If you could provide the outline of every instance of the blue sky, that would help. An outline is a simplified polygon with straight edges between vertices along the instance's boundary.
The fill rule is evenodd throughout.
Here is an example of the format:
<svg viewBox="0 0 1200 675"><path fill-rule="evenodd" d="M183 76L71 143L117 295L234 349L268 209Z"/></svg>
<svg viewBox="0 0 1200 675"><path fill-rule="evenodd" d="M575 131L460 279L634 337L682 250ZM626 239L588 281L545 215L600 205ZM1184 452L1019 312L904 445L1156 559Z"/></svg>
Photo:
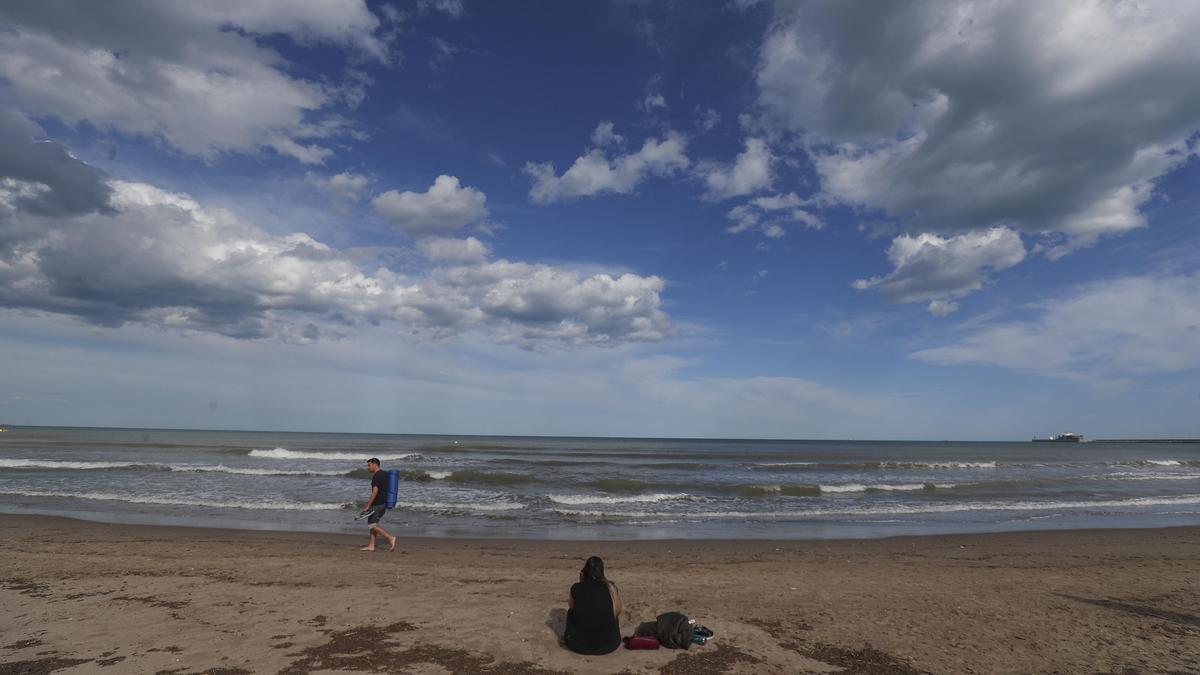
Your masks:
<svg viewBox="0 0 1200 675"><path fill-rule="evenodd" d="M193 5L129 2L90 5L15 2L0 13L0 351L0 420L10 423L390 432L829 438L1019 439L1072 429L1093 437L1200 436L1200 245L1196 198L1200 93L1191 41L1200 13L1191 3L931 3L611 2L510 4L446 0L388 4L340 1Z"/></svg>

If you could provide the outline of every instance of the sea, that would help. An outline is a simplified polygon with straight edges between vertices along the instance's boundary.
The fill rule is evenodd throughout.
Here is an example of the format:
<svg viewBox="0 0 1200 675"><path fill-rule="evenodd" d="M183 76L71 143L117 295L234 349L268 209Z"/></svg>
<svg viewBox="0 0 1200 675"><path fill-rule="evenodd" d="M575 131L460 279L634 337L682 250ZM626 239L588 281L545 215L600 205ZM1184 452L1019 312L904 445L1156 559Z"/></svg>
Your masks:
<svg viewBox="0 0 1200 675"><path fill-rule="evenodd" d="M11 427L0 435L0 513L63 516L101 522L342 533L366 532L366 521L354 519L371 492L366 460L374 456L401 475L398 504L383 520L391 532L408 536L568 539L767 539L874 538L898 535L1092 528L1151 527L1200 524L1200 443L1091 442L1079 443L676 439L407 435L27 427Z"/></svg>

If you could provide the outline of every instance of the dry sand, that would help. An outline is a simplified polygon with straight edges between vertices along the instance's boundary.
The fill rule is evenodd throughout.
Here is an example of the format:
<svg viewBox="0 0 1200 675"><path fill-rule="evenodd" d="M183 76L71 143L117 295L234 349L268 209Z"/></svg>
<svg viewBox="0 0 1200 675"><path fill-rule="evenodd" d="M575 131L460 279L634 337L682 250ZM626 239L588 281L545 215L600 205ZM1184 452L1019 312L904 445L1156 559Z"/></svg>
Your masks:
<svg viewBox="0 0 1200 675"><path fill-rule="evenodd" d="M1200 672L1200 527L916 537L863 541L723 541L585 542L401 539L398 553L360 553L360 537L114 525L42 517L0 516L0 673L54 672L73 673L294 673L365 671L416 673L728 673ZM565 595L586 555L601 554L624 595L623 633L664 611L680 610L716 631L714 642L691 650L627 651L587 658L564 651L556 638L565 614Z"/></svg>

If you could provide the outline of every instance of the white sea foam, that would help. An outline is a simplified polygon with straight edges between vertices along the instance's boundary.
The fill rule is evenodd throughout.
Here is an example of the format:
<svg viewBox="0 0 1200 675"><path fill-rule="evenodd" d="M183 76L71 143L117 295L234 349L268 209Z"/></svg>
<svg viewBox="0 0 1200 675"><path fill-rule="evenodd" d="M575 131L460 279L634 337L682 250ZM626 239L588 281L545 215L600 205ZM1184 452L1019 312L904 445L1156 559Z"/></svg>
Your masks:
<svg viewBox="0 0 1200 675"><path fill-rule="evenodd" d="M482 512L491 512L517 510L525 508L523 504L511 502L482 503L476 502L397 502L397 508L414 510L437 511Z"/></svg>
<svg viewBox="0 0 1200 675"><path fill-rule="evenodd" d="M1119 472L1118 473L1097 475L1088 477L1089 479L1102 480L1200 480L1200 473L1183 474L1171 473L1147 473Z"/></svg>
<svg viewBox="0 0 1200 675"><path fill-rule="evenodd" d="M948 462L886 462L880 463L880 466L886 468L924 468L945 469L949 468L968 469L993 469L998 467L998 463L994 461L982 462L966 462L950 461Z"/></svg>
<svg viewBox="0 0 1200 675"><path fill-rule="evenodd" d="M302 511L335 510L346 508L346 504L332 503L257 500L240 500L224 501L205 499L196 499L184 497L160 497L141 495L126 495L114 493L92 492L75 492L67 494L56 491L24 490L2 490L0 494L31 497L50 497L58 499L72 498L105 501L117 501L129 503L171 506L182 506L274 510L298 510Z"/></svg>
<svg viewBox="0 0 1200 675"><path fill-rule="evenodd" d="M444 479L448 477L454 473L453 471L429 471L426 475L435 480L440 480Z"/></svg>
<svg viewBox="0 0 1200 675"><path fill-rule="evenodd" d="M1134 460L1114 462L1107 463L1110 465L1123 466L1153 466L1174 467L1189 466L1193 467L1200 466L1200 460L1184 459L1186 460L1170 459L1147 459L1145 460Z"/></svg>
<svg viewBox="0 0 1200 675"><path fill-rule="evenodd" d="M0 459L0 468L24 468L37 469L41 468L54 469L85 470L93 470L137 467L146 465L145 463L127 462L93 461L69 461L36 459L32 460L20 459Z"/></svg>
<svg viewBox="0 0 1200 675"><path fill-rule="evenodd" d="M334 452L294 451L278 447L271 450L253 449L248 455L252 457L290 460L305 459L365 462L368 456L362 453ZM372 455L383 461L394 461L419 458L419 453L406 453L402 454Z"/></svg>
<svg viewBox="0 0 1200 675"><path fill-rule="evenodd" d="M756 466L770 467L793 466L807 466L816 465L816 462L769 462L765 463L757 463Z"/></svg>
<svg viewBox="0 0 1200 675"><path fill-rule="evenodd" d="M170 470L176 472L224 473L244 475L273 476L340 476L345 475L345 471L334 470L328 471L304 470L286 470L231 467L219 465L164 465Z"/></svg>
<svg viewBox="0 0 1200 675"><path fill-rule="evenodd" d="M655 503L676 500L684 500L690 497L686 492L676 494L654 494L619 496L589 495L547 495L549 499L556 503L570 505L597 504L646 503Z"/></svg>
<svg viewBox="0 0 1200 675"><path fill-rule="evenodd" d="M982 511L1029 511L1138 508L1160 506L1200 505L1200 494L1169 497L1143 497L1120 500L1104 500L1069 502L1064 501L978 502L971 504L895 505L853 508L776 511L682 511L678 512L660 511L618 511L555 509L556 514L601 518L641 519L646 518L684 518L692 520L722 519L773 520L801 519L825 516L847 516L896 515Z"/></svg>
<svg viewBox="0 0 1200 675"><path fill-rule="evenodd" d="M931 486L940 489L947 489L957 487L957 484L942 484L915 483L911 484L876 484L872 485L856 484L832 485L818 485L822 493L846 493L865 492L869 490L890 491L909 491L924 490Z"/></svg>
<svg viewBox="0 0 1200 675"><path fill-rule="evenodd" d="M133 468L167 470L175 472L204 472L270 476L335 476L344 475L345 471L286 470L232 467L221 465L141 463L132 462L79 461L5 459L0 459L0 468L76 470L95 470Z"/></svg>

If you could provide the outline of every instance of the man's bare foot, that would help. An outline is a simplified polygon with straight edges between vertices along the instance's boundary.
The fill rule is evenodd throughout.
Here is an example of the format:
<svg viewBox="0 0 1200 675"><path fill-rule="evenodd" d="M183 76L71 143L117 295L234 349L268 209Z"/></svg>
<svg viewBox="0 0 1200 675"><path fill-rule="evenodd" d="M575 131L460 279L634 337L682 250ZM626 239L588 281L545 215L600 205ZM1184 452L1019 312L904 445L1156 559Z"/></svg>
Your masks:
<svg viewBox="0 0 1200 675"><path fill-rule="evenodd" d="M373 547L367 546L365 547L360 548L360 552L361 551L373 552L375 550Z"/></svg>
<svg viewBox="0 0 1200 675"><path fill-rule="evenodd" d="M397 537L393 536L390 540L390 545L388 551L391 552L395 550L397 542Z"/></svg>

